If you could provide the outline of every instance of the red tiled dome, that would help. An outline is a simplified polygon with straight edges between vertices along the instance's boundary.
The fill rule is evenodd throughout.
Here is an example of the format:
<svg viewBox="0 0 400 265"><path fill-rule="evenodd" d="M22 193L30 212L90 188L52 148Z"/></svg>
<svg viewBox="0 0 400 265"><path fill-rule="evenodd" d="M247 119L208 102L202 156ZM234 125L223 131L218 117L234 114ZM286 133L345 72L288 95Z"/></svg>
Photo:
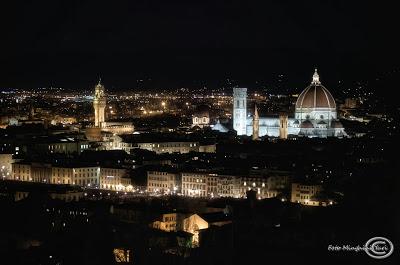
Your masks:
<svg viewBox="0 0 400 265"><path fill-rule="evenodd" d="M333 97L330 93L325 87L321 85L317 71L315 70L312 83L305 89L303 91L299 96L296 103L296 108L323 108L336 109L335 101Z"/></svg>

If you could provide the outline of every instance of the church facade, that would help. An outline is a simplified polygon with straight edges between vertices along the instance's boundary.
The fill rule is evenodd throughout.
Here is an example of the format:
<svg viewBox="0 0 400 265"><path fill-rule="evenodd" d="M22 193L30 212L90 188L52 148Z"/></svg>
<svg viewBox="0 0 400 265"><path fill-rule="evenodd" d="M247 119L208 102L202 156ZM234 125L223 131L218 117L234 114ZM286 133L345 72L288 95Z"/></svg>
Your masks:
<svg viewBox="0 0 400 265"><path fill-rule="evenodd" d="M344 137L346 134L342 125L337 119L336 104L334 99L330 92L321 84L316 68L311 84L305 88L298 98L296 103L294 117L289 117L285 114L281 114L274 117L259 117L256 106L253 116L248 116L246 104L247 98L247 88L234 88L233 93L233 127L237 132L238 135L243 135L252 136L253 140L263 136L278 137L286 140L289 135L311 137Z"/></svg>

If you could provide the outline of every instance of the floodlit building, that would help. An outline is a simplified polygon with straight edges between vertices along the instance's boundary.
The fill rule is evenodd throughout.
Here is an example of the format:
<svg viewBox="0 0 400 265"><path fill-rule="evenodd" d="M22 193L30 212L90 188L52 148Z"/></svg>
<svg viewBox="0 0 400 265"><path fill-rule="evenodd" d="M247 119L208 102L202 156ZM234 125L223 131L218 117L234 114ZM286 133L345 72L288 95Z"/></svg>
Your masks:
<svg viewBox="0 0 400 265"><path fill-rule="evenodd" d="M95 127L103 127L105 120L105 112L106 102L105 89L103 85L102 86L101 81L100 79L98 83L95 87L95 93L93 102L95 121Z"/></svg>
<svg viewBox="0 0 400 265"><path fill-rule="evenodd" d="M146 143L142 142L144 143L136 143L137 148L156 152L157 154L166 153L188 153L192 151L198 151L199 149L199 143L197 142L168 142Z"/></svg>
<svg viewBox="0 0 400 265"><path fill-rule="evenodd" d="M161 230L166 232L170 232L177 231L178 213L164 213L156 220L150 224L150 227L156 229Z"/></svg>
<svg viewBox="0 0 400 265"><path fill-rule="evenodd" d="M251 136L256 133L255 138L265 136L279 137L285 139L290 135L296 135L308 137L344 137L346 134L342 125L337 119L336 104L334 99L330 92L321 83L317 69L315 69L311 84L305 88L298 98L295 107L294 117L288 118L285 114L278 117L259 117L256 111L253 117L247 115L247 108L246 104L247 98L247 88L233 88L233 127L237 132L238 135L244 135Z"/></svg>
<svg viewBox="0 0 400 265"><path fill-rule="evenodd" d="M22 181L29 181L42 183L78 185L84 187L88 187L97 188L120 191L128 191L132 190L131 180L127 175L127 170L123 168L103 167L90 165L72 164L54 164L43 162L27 162L21 161L12 164L12 179Z"/></svg>
<svg viewBox="0 0 400 265"><path fill-rule="evenodd" d="M292 183L291 198L291 202L299 203L304 205L315 206L320 206L320 202L319 201L315 199L315 196L323 190L322 186L320 185L307 184L297 183Z"/></svg>
<svg viewBox="0 0 400 265"><path fill-rule="evenodd" d="M127 175L127 170L124 168L117 168L101 167L100 170L100 188L103 189L121 191L132 189L130 177L129 179Z"/></svg>
<svg viewBox="0 0 400 265"><path fill-rule="evenodd" d="M170 213L163 213L154 221L149 224L150 227L156 229L167 232L171 232L182 231L193 234L192 241L192 247L198 247L200 242L199 241L199 234L200 230L209 228L209 223L197 214Z"/></svg>
<svg viewBox="0 0 400 265"><path fill-rule="evenodd" d="M233 88L233 126L234 130L236 130L238 135L246 135L247 133L247 88Z"/></svg>
<svg viewBox="0 0 400 265"><path fill-rule="evenodd" d="M202 128L210 126L210 118L209 107L207 106L200 106L194 114L193 113L192 120L192 127L198 126L198 127Z"/></svg>
<svg viewBox="0 0 400 265"><path fill-rule="evenodd" d="M180 174L176 172L166 171L161 170L157 171L148 171L147 174L147 191L152 193L171 194L179 193L181 189L180 176Z"/></svg>
<svg viewBox="0 0 400 265"><path fill-rule="evenodd" d="M13 155L12 153L0 153L0 178L5 179L11 178L12 176L12 163L14 162Z"/></svg>
<svg viewBox="0 0 400 265"><path fill-rule="evenodd" d="M182 173L182 194L186 196L199 197L204 197L208 196L207 191L207 182L209 175L208 173L194 172L196 173Z"/></svg>
<svg viewBox="0 0 400 265"><path fill-rule="evenodd" d="M238 184L240 183L240 178L235 176L233 176L219 175L217 179L217 191L216 195L220 197L235 197L235 198L239 197L239 188Z"/></svg>
<svg viewBox="0 0 400 265"><path fill-rule="evenodd" d="M208 222L203 219L203 218L196 214L192 214L183 219L182 226L183 224L183 231L193 234L192 242L192 246L195 247L200 246L199 235L200 230L206 229L210 227L209 226Z"/></svg>
<svg viewBox="0 0 400 265"><path fill-rule="evenodd" d="M51 182L52 172L52 167L51 163L46 163L32 162L31 165L31 173L32 181L35 182L49 183Z"/></svg>
<svg viewBox="0 0 400 265"><path fill-rule="evenodd" d="M100 182L100 167L96 166L67 165L53 165L52 169L51 184L68 184L77 185L85 187L98 187Z"/></svg>
<svg viewBox="0 0 400 265"><path fill-rule="evenodd" d="M156 140L151 142L149 141L144 142L142 141L128 141L121 139L120 141L116 140L113 143L114 149L120 149L124 150L128 153L131 153L131 150L136 149L144 149L149 151L153 151L158 154L167 153L178 153L182 154L192 152L208 152L212 153L216 151L216 144L201 145L196 141L165 141L161 142Z"/></svg>
<svg viewBox="0 0 400 265"><path fill-rule="evenodd" d="M22 162L12 163L12 179L22 181L32 181L31 172L31 165L30 163Z"/></svg>

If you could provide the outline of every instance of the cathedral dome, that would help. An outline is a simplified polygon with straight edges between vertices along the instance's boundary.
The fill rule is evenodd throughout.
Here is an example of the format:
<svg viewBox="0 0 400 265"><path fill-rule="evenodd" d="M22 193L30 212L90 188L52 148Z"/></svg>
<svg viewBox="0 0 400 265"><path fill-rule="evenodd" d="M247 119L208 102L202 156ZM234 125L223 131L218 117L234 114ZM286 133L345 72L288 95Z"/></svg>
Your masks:
<svg viewBox="0 0 400 265"><path fill-rule="evenodd" d="M296 109L336 109L335 101L333 97L329 91L323 86L319 80L319 76L316 68L314 73L312 83L305 89L303 91L299 96L296 103Z"/></svg>

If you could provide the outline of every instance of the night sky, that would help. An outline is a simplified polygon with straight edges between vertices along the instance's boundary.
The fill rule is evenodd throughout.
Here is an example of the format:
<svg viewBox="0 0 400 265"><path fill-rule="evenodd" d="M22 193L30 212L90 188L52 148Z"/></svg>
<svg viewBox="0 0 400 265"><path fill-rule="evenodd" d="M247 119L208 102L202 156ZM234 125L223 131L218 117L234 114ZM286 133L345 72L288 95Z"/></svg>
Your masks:
<svg viewBox="0 0 400 265"><path fill-rule="evenodd" d="M323 83L334 87L338 80L368 80L399 68L399 41L394 37L398 34L396 9L378 1L379 6L374 6L366 1L316 1L312 0L302 1L199 1L135 0L97 1L73 0L65 1L44 0L40 1L15 1L9 12L4 13L2 46L0 87L42 87L55 86L77 88L94 86L100 74L108 87L125 88L135 87L137 79L151 79L162 88L185 86L192 87L200 85L217 86L226 78L234 79L240 85L251 85L256 81L273 83L277 75L284 74L289 86L304 87L310 82L314 67L318 66Z"/></svg>

